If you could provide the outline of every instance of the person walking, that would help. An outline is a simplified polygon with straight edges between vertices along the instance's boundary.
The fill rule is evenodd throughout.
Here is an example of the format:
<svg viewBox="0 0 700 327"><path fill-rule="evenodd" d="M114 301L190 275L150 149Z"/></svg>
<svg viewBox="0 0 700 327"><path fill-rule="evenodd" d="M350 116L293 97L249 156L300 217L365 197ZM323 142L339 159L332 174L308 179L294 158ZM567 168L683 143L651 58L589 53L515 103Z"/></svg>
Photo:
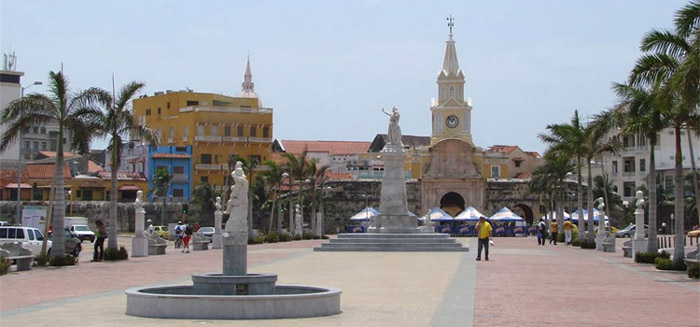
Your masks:
<svg viewBox="0 0 700 327"><path fill-rule="evenodd" d="M182 250L183 253L189 253L189 242L191 238L193 233L193 229L189 224L185 224L183 240L183 244L184 246Z"/></svg>
<svg viewBox="0 0 700 327"><path fill-rule="evenodd" d="M540 221L538 224L538 232L537 237L538 241L538 245L542 245L543 246L545 245L546 235L546 225L543 219L540 219Z"/></svg>
<svg viewBox="0 0 700 327"><path fill-rule="evenodd" d="M148 219L147 222L148 225L146 231L149 237L150 236L152 235L154 231L154 227L151 219Z"/></svg>
<svg viewBox="0 0 700 327"><path fill-rule="evenodd" d="M489 261L489 239L492 233L492 226L487 222L485 217L481 216L475 228L477 232L478 238L478 253L476 258L477 262L481 260L482 247L485 251L485 261Z"/></svg>
<svg viewBox="0 0 700 327"><path fill-rule="evenodd" d="M107 236L104 225L102 221L98 219L96 222L97 231L96 232L96 237L94 245L94 251L92 263L93 262L103 261L104 251L104 241Z"/></svg>
<svg viewBox="0 0 700 327"><path fill-rule="evenodd" d="M182 223L182 221L178 221L178 222L174 229L175 237L175 248L182 248L183 234L184 236L185 227Z"/></svg>
<svg viewBox="0 0 700 327"><path fill-rule="evenodd" d="M558 224L556 220L556 218L553 218L551 223L550 226L550 243L551 245L553 241L554 246L555 245L557 245L558 229Z"/></svg>
<svg viewBox="0 0 700 327"><path fill-rule="evenodd" d="M565 243L566 245L570 245L572 240L572 233L573 225L570 220L570 218L566 218L566 220L563 225L563 227L565 235Z"/></svg>

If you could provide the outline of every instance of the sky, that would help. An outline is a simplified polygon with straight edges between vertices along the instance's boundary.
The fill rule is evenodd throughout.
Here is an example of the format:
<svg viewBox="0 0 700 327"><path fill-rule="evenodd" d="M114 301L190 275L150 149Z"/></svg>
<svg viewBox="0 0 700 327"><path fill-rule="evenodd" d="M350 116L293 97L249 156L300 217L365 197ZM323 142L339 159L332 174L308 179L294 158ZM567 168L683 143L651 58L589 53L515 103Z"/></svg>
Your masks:
<svg viewBox="0 0 700 327"><path fill-rule="evenodd" d="M430 99L437 97L436 77L442 66L448 31L446 16L452 15L459 64L466 76L465 95L472 99L472 137L476 146L517 145L527 151L545 152L546 146L538 138L548 124L566 123L577 109L585 119L615 105L616 98L610 87L612 82L624 82L640 53L639 42L650 29L671 29L675 12L689 1L669 0L608 0L394 1L372 0L342 1L132 1L46 1L0 0L0 50L17 54L17 70L25 72L23 85L41 81L45 84L27 89L26 93L45 93L48 73L63 68L73 92L97 86L111 91L113 73L117 89L132 81L146 82L145 93L151 95L156 91L189 89L200 92L234 95L240 92L247 59L249 55L255 88L264 106L274 110L273 137L281 139L371 141L377 133L386 133L388 121L380 109L397 107L401 114L400 126L404 135L431 135ZM106 148L106 141L98 139L91 147Z"/></svg>

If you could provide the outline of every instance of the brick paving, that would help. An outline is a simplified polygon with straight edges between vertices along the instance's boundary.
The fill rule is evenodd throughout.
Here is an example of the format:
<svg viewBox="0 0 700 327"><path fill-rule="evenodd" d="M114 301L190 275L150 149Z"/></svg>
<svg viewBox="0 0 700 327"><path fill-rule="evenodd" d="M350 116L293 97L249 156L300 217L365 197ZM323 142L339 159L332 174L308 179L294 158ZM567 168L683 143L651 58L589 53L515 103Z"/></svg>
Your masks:
<svg viewBox="0 0 700 327"><path fill-rule="evenodd" d="M475 262L475 239L460 238L462 242L473 245L471 253L316 253L311 250L322 242L317 240L249 246L249 271L278 273L280 284L288 283L337 287L342 289L341 306L343 313L335 316L303 319L227 321L216 320L198 321L136 318L125 315L126 298L122 291L131 287L161 284L190 284L190 274L221 271L221 250L198 251L184 254L173 248L171 241L166 255L131 259L127 261L91 263L91 243L83 243L84 251L77 266L56 268L37 268L0 277L0 326L36 326L73 324L79 321L117 326L189 326L195 324L226 326L322 326L530 326L552 325L587 326L700 326L700 283L679 272L661 272L648 265L634 264L620 252L606 253L563 246L537 246L535 238L497 238L491 250L490 261ZM131 240L122 236L119 243L129 248ZM475 275L476 281L465 277Z"/></svg>

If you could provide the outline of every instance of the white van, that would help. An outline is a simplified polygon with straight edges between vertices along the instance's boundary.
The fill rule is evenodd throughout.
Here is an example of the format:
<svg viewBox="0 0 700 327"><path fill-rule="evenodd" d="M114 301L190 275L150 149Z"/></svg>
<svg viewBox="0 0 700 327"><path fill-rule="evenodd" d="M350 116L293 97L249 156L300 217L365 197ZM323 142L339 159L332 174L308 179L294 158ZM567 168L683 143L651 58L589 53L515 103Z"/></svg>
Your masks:
<svg viewBox="0 0 700 327"><path fill-rule="evenodd" d="M0 245L9 242L21 242L24 248L31 250L34 256L38 256L41 252L44 236L38 229L32 227L14 226L0 226ZM47 240L47 251L50 251L52 244L52 240Z"/></svg>

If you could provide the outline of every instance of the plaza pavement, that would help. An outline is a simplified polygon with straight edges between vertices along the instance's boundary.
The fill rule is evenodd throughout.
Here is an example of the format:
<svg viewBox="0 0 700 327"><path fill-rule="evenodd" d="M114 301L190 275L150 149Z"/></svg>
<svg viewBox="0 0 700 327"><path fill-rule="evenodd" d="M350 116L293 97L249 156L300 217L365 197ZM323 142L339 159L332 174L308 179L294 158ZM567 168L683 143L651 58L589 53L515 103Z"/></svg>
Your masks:
<svg viewBox="0 0 700 327"><path fill-rule="evenodd" d="M61 326L86 324L104 326L361 326L690 326L700 326L700 282L688 279L684 273L656 271L652 265L635 264L619 250L622 242L618 241L618 253L606 253L563 246L538 246L534 238L495 238L489 261L475 261L475 238L457 239L471 245L471 252L430 253L370 252L312 252L319 240L249 246L249 272L278 273L278 284L301 284L342 288L341 314L326 317L277 320L180 320L139 318L125 315L126 299L124 289L139 286L173 284L191 284L190 274L221 272L221 249L182 253L169 243L167 255L135 258L120 262L90 262L91 243L84 243L79 265L70 267L36 267L30 271L16 272L0 277L0 326ZM120 237L119 244L130 248L129 237Z"/></svg>

